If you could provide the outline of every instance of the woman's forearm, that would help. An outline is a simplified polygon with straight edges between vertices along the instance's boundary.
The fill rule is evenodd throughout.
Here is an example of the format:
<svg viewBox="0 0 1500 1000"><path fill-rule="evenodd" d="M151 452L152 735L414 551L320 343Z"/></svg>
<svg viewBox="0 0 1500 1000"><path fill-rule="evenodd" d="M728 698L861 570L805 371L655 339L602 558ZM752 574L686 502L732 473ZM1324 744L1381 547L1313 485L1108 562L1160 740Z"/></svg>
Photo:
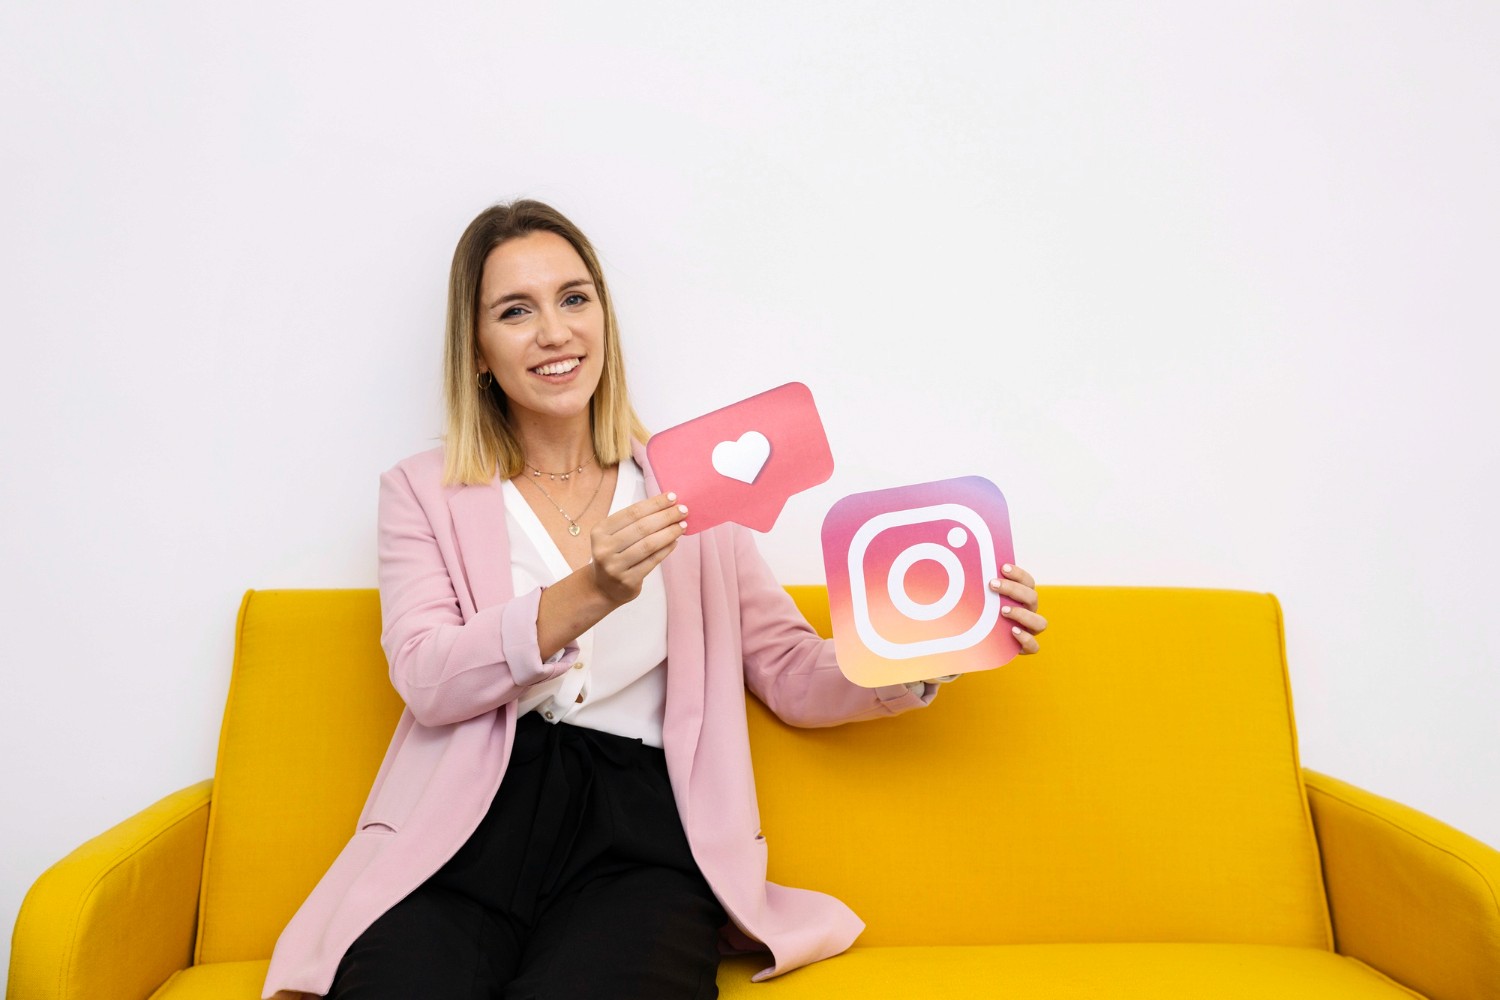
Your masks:
<svg viewBox="0 0 1500 1000"><path fill-rule="evenodd" d="M538 608L537 627L538 646L542 660L546 661L583 633L595 625L618 606L598 590L593 582L591 565L587 564L543 591Z"/></svg>

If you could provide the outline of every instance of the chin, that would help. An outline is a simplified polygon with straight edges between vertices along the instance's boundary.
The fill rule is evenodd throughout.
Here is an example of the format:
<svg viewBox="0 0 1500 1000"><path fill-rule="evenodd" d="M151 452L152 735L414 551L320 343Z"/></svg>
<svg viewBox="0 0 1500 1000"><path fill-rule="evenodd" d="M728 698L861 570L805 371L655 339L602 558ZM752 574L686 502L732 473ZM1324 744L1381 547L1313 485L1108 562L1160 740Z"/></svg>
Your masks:
<svg viewBox="0 0 1500 1000"><path fill-rule="evenodd" d="M525 407L538 415L553 419L570 419L588 415L592 399L592 392L588 396L542 399L533 401L532 405Z"/></svg>

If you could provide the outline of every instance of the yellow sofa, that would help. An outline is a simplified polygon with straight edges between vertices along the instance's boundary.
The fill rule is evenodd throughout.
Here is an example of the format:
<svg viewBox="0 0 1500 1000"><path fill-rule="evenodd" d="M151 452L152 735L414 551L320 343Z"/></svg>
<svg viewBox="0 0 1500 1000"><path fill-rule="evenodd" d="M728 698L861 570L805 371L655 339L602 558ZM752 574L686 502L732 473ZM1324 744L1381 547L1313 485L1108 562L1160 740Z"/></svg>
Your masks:
<svg viewBox="0 0 1500 1000"><path fill-rule="evenodd" d="M848 902L869 926L850 952L757 985L748 981L762 957L726 958L719 979L723 997L780 1000L853 996L1063 998L1500 998L1500 853L1428 816L1299 765L1279 603L1272 594L1206 588L1041 587L1048 628L1041 653L948 684L930 708L891 719L815 731L788 728L747 697L772 880L830 891ZM13 934L9 1000L255 1000L278 932L350 834L402 706L387 680L376 590L249 590L240 608L233 672L214 778L178 791L83 845L42 874L26 897ZM825 588L790 587L805 614L827 636Z"/></svg>

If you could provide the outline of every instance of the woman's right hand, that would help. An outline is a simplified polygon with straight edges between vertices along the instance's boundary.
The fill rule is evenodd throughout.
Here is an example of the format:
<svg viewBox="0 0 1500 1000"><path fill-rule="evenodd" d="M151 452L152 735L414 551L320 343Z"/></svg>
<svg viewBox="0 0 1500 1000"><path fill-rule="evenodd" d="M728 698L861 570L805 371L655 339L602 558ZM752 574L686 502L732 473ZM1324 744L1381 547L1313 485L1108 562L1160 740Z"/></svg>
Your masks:
<svg viewBox="0 0 1500 1000"><path fill-rule="evenodd" d="M664 493L626 507L599 522L590 532L592 559L590 566L591 581L600 594L617 607L638 597L646 575L669 555L686 529L687 506L677 505L675 493Z"/></svg>

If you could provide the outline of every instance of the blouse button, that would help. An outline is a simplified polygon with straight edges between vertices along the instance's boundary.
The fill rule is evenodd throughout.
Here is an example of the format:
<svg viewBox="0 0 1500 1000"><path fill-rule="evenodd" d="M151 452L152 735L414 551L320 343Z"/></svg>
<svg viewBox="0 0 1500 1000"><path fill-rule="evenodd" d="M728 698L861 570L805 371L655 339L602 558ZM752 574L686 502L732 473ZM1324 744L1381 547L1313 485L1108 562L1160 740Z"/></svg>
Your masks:
<svg viewBox="0 0 1500 1000"><path fill-rule="evenodd" d="M554 716L553 712L547 710L544 714L544 718L548 720L553 720Z"/></svg>
<svg viewBox="0 0 1500 1000"><path fill-rule="evenodd" d="M574 662L573 667L575 669L583 669L585 665L584 661L579 660Z"/></svg>

